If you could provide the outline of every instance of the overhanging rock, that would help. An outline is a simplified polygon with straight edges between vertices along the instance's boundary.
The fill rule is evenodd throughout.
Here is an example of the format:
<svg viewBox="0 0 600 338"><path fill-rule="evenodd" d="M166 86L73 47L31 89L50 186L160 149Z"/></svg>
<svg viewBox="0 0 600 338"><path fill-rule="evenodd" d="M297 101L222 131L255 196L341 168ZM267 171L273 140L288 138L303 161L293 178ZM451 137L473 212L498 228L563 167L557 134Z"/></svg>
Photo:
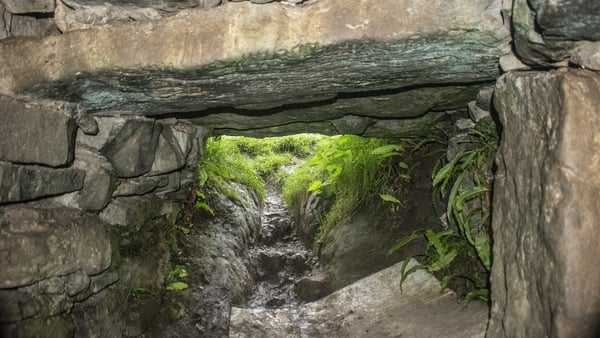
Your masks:
<svg viewBox="0 0 600 338"><path fill-rule="evenodd" d="M76 102L90 112L125 112L156 116L169 115L182 118L200 118L197 122L216 128L231 128L200 119L215 112L209 109L234 108L237 115L264 116L273 112L267 110L284 108L283 121L264 122L266 128L296 122L295 115L305 115L302 104L315 103L323 109L308 109L309 120L331 120L347 115L369 116L354 97L391 97L403 94L405 99L422 101L426 95L437 98L428 106L419 105L395 112L388 107L399 107L396 100L384 110L387 118L405 118L425 114L433 106L456 102L456 92L463 88L493 81L497 75L497 60L508 41L508 35L499 18L499 0L406 2L391 0L360 0L351 6L341 1L321 0L297 7L279 3L260 6L247 3L233 3L209 9L187 10L161 20L113 25L37 39L3 41L0 46L4 61L0 66L0 92Z"/></svg>

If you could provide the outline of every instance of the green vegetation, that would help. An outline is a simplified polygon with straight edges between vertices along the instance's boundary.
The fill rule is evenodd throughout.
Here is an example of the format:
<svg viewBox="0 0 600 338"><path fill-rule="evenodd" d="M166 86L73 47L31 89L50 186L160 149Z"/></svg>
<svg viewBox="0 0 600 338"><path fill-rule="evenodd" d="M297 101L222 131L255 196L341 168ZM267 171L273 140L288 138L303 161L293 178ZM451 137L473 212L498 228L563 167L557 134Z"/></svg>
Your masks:
<svg viewBox="0 0 600 338"><path fill-rule="evenodd" d="M180 265L176 265L167 273L166 280L166 285L165 289L169 291L178 291L186 289L190 286L186 283L180 280L188 277L188 273L184 266Z"/></svg>
<svg viewBox="0 0 600 338"><path fill-rule="evenodd" d="M286 179L283 185L283 194L288 206L296 213L300 213L311 193L322 194L327 200L334 201L321 220L319 231L315 238L315 243L321 241L334 226L342 220L350 216L358 209L364 207L372 207L376 210L383 202L378 196L392 197L398 191L393 191L394 180L408 178L408 166L403 162L399 161L399 156L404 152L404 142L399 140L388 140L347 135L324 138L317 147L313 156L296 168L295 172Z"/></svg>
<svg viewBox="0 0 600 338"><path fill-rule="evenodd" d="M238 202L243 202L236 188L231 182L237 182L248 187L262 200L265 195L265 191L264 184L260 176L256 173L248 160L241 154L233 140L229 138L221 137L223 138L210 138L206 141L205 154L203 159L198 169L200 190L208 184L220 193ZM197 197L204 198L204 194L200 191Z"/></svg>
<svg viewBox="0 0 600 338"><path fill-rule="evenodd" d="M491 264L490 227L491 173L494 155L496 151L498 139L492 121L479 124L468 136L460 146L462 150L448 160L444 155L432 175L432 195L435 206L441 196L446 205L445 213L438 215L442 224L434 224L428 228L418 230L403 238L389 250L390 255L415 239L424 238L427 243L426 251L421 256L421 264L407 270L408 259L403 262L401 284L409 274L419 269L425 269L432 273L437 273L442 276L442 290L459 280L467 283L467 289L465 296L466 301L477 298L487 300L489 295L488 282Z"/></svg>
<svg viewBox="0 0 600 338"><path fill-rule="evenodd" d="M328 137L313 135L298 135L279 138L218 137L207 140L205 157L199 169L200 190L208 186L236 201L242 201L234 182L250 187L262 201L265 195L265 182L269 180L280 185L289 208L298 216L302 213L311 194L319 194L327 203L327 208L319 220L319 228L314 238L315 244L322 243L336 226L360 209L369 208L376 212L389 211L390 218L395 217L402 206L411 169L402 159L410 157L407 150L416 151L429 142L443 143L443 138L437 135L416 144L406 140L369 138L347 135ZM464 293L467 300L476 298L487 299L489 272L491 263L490 228L491 168L497 145L497 135L492 122L481 123L459 144L457 153L448 159L445 152L432 174L432 200L437 213L435 221L401 239L389 251L390 255L415 240L424 239L427 249L419 256L421 264L407 269L408 260L403 261L402 283L410 273L423 268L442 278L442 288L462 286L467 289ZM203 191L197 191L196 207L214 215ZM184 233L189 227L177 227L176 230ZM293 164L296 168L290 174L288 168ZM170 283L181 281L173 279Z"/></svg>
<svg viewBox="0 0 600 338"><path fill-rule="evenodd" d="M201 189L208 184L221 193L236 201L242 202L238 192L231 182L236 182L247 186L262 200L265 196L265 179L276 178L279 183L288 175L282 168L308 156L314 147L324 136L308 134L290 136L260 139L245 137L222 136L208 139L206 143L206 152L203 160L198 169ZM214 215L212 210L206 202L206 197L203 192L198 191L196 206Z"/></svg>

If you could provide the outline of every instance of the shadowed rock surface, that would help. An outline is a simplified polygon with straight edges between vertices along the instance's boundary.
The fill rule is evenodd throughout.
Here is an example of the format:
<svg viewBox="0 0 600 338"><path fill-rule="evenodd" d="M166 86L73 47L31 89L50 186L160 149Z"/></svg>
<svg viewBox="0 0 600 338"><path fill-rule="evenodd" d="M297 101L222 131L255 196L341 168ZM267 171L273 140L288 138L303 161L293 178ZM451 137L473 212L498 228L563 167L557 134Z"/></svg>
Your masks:
<svg viewBox="0 0 600 338"><path fill-rule="evenodd" d="M421 270L410 275L404 283L402 292L398 286L402 262L358 281L320 300L290 309L249 309L234 307L231 313L229 336L238 338L247 337L373 337L441 337L472 338L484 336L487 323L487 307L484 303L473 302L465 308L459 304L455 295L451 292L440 294L438 281L432 276ZM409 266L417 264L413 259Z"/></svg>
<svg viewBox="0 0 600 338"><path fill-rule="evenodd" d="M600 78L593 72L578 70L512 73L498 80L495 105L506 128L498 157L499 168L495 182L496 201L493 224L495 242L492 281L493 304L489 336L515 336L596 337L600 331L600 288L600 270L595 268L600 249L597 242L597 212L600 208L600 178L598 171L600 144L597 132L600 128L598 109L600 102L597 95L582 97L580 93L600 93ZM515 208L514 203L529 207ZM531 88L524 92L518 88ZM526 149L537 149L533 153ZM551 311L538 311L545 308Z"/></svg>

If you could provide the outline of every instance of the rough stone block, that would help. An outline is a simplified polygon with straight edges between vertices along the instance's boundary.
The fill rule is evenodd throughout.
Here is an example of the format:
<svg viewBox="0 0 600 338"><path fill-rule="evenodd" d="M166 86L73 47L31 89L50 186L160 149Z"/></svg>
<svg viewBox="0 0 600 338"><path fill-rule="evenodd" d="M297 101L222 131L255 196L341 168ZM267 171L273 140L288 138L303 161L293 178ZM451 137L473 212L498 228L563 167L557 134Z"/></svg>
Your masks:
<svg viewBox="0 0 600 338"><path fill-rule="evenodd" d="M22 290L0 290L0 310L0 323L13 322L21 321L21 320L32 317L38 313L32 298Z"/></svg>
<svg viewBox="0 0 600 338"><path fill-rule="evenodd" d="M14 92L44 97L63 97L80 104L87 111L117 111L158 115L199 112L209 108L275 109L296 103L328 102L342 93L364 93L446 84L491 82L496 78L498 55L507 44L509 36L498 17L484 15L493 0L454 0L425 2L398 2L394 0L358 0L352 7L341 1L317 1L309 6L288 6L280 4L257 6L246 2L199 11L188 11L158 20L135 22L40 39L16 41L9 46L0 45L0 53L5 57L0 66L0 93ZM88 56L91 49L95 51L95 57ZM119 37L119 44L114 44L114 37ZM345 114L361 115L350 111Z"/></svg>
<svg viewBox="0 0 600 338"><path fill-rule="evenodd" d="M494 89L494 86L486 86L481 89L478 93L476 97L476 106L485 111L490 111L492 107L492 101Z"/></svg>
<svg viewBox="0 0 600 338"><path fill-rule="evenodd" d="M34 282L56 276L61 276L81 270L88 275L96 275L108 268L111 262L111 245L105 229L105 225L98 217L56 205L44 205L30 204L4 206L0 211L0 277L0 288L12 288L30 284Z"/></svg>
<svg viewBox="0 0 600 338"><path fill-rule="evenodd" d="M55 0L25 0L27 1L19 0L0 0L0 4L4 5L8 11L14 14L35 13L52 13L55 8Z"/></svg>
<svg viewBox="0 0 600 338"><path fill-rule="evenodd" d="M71 1L67 1L75 8L66 5L58 1L55 13L55 22L62 32L67 32L75 30L88 29L121 21L132 21L155 20L161 18L160 12L153 8L142 8L131 6L132 2L125 6L115 6L107 2L102 2L95 6L88 3L84 6L75 4ZM138 0L132 4L140 5Z"/></svg>
<svg viewBox="0 0 600 338"><path fill-rule="evenodd" d="M325 296L331 292L329 285L330 279L328 275L324 274L318 274L313 276L303 278L296 282L294 286L295 293L297 294L299 300L303 302L307 302L314 301L321 298Z"/></svg>
<svg viewBox="0 0 600 338"><path fill-rule="evenodd" d="M537 29L543 32L544 36L562 37L574 40L600 40L600 3L596 0L534 0L530 2L536 13L536 19Z"/></svg>
<svg viewBox="0 0 600 338"><path fill-rule="evenodd" d="M470 120L475 122L476 123L483 119L487 118L491 118L491 116L490 112L481 108L477 105L475 101L473 101L468 104Z"/></svg>
<svg viewBox="0 0 600 338"><path fill-rule="evenodd" d="M183 168L186 162L186 156L191 147L190 140L190 136L191 136L180 130L176 131L172 125L164 123L158 142L154 158L154 162L148 175L158 175L168 173Z"/></svg>
<svg viewBox="0 0 600 338"><path fill-rule="evenodd" d="M4 325L0 325L0 336L5 337L25 338L32 337L47 337L49 333L52 333L52 337L74 337L74 327L71 319L66 316L58 315L47 318L30 318L14 324Z"/></svg>
<svg viewBox="0 0 600 338"><path fill-rule="evenodd" d="M517 55L526 63L532 65L548 65L568 58L579 44L578 40L595 41L600 40L600 3L596 0L514 0L512 14L513 44Z"/></svg>
<svg viewBox="0 0 600 338"><path fill-rule="evenodd" d="M0 204L11 202L27 201L42 197L57 195L77 190L83 188L85 173L83 170L69 168L65 169L54 169L38 166L30 166L18 165L7 162L0 161Z"/></svg>
<svg viewBox="0 0 600 338"><path fill-rule="evenodd" d="M68 164L73 158L75 128L74 111L72 106L61 102L27 102L4 96L0 96L0 160L11 161L21 163L29 163L42 164L50 166L62 166Z"/></svg>
<svg viewBox="0 0 600 338"><path fill-rule="evenodd" d="M584 68L588 68L593 70L600 71L600 42L588 42L582 44L574 50L570 60L571 62L580 66Z"/></svg>
<svg viewBox="0 0 600 338"><path fill-rule="evenodd" d="M165 185L157 189L156 192L157 195L160 196L173 192L178 191L181 187L181 173L179 172L173 172L165 176L168 181L169 182Z"/></svg>
<svg viewBox="0 0 600 338"><path fill-rule="evenodd" d="M38 17L26 15L12 15L10 22L11 23L10 32L12 36L22 36L37 37L46 36L59 33L59 32L51 18Z"/></svg>
<svg viewBox="0 0 600 338"><path fill-rule="evenodd" d="M65 293L71 297L88 288L90 284L90 279L87 274L80 270L79 270L66 276L65 277Z"/></svg>
<svg viewBox="0 0 600 338"><path fill-rule="evenodd" d="M156 176L148 177L144 176L126 180L121 180L117 188L113 193L113 197L126 196L138 195L142 195L148 193L159 187L168 185L168 178L165 176Z"/></svg>
<svg viewBox="0 0 600 338"><path fill-rule="evenodd" d="M112 225L119 226L122 230L124 236L138 232L144 227L152 227L154 220L165 217L168 222L173 221L178 212L178 208L173 208L171 203L163 201L152 195L144 195L142 196L130 196L114 198L109 204L99 215L104 221Z"/></svg>
<svg viewBox="0 0 600 338"><path fill-rule="evenodd" d="M76 140L78 146L84 146L100 151L117 131L124 125L128 118L123 116L98 116L93 118L97 124L98 132L91 134L84 133L83 129L78 129Z"/></svg>
<svg viewBox="0 0 600 338"><path fill-rule="evenodd" d="M5 13L4 15L0 15L0 40L8 37L8 33L7 29L5 16L11 15L10 14L10 13L6 11L1 2L0 4L0 13Z"/></svg>
<svg viewBox="0 0 600 338"><path fill-rule="evenodd" d="M112 167L103 156L91 149L80 146L76 148L76 155L73 167L81 170L85 172L85 177L82 189L73 194L67 195L60 198L62 204L79 208L88 211L98 211L103 209L108 203L116 186L116 179L114 175Z"/></svg>
<svg viewBox="0 0 600 338"><path fill-rule="evenodd" d="M133 117L128 119L118 128L113 128L107 142L103 146L100 151L109 161L112 165L118 177L126 177L124 178L139 176L150 171L155 158L155 154L162 128L161 124L155 123L153 120Z"/></svg>
<svg viewBox="0 0 600 338"><path fill-rule="evenodd" d="M187 167L196 169L203 154L204 148L204 141L206 137L210 136L211 131L207 128L200 126L194 126L195 131L195 135L191 141L191 148L187 155L186 162Z"/></svg>
<svg viewBox="0 0 600 338"><path fill-rule="evenodd" d="M94 294L99 292L109 286L115 283L119 280L119 276L114 272L107 271L97 276L92 276L90 279L89 287L82 292L76 295L74 299L77 303L87 299Z"/></svg>
<svg viewBox="0 0 600 338"><path fill-rule="evenodd" d="M600 270L596 264L600 253L600 233L598 229L598 211L600 207L600 136L600 76L596 73L583 70L510 73L501 78L497 84L494 103L503 125L503 136L497 159L498 168L494 189L494 208L492 225L494 242L494 257L491 280L492 310L487 337L597 337L600 332Z"/></svg>

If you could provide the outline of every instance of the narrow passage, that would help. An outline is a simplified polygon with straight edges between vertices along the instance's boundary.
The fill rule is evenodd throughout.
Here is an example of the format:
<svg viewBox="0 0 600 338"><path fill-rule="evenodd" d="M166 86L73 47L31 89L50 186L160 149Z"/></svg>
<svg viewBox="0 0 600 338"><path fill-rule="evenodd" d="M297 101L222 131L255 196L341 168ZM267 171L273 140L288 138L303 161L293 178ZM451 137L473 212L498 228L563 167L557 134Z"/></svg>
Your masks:
<svg viewBox="0 0 600 338"><path fill-rule="evenodd" d="M295 306L302 302L317 297L320 290L312 288L303 288L318 269L318 260L311 250L307 249L304 244L294 232L293 218L288 214L287 208L279 190L271 184L267 188L267 196L264 204L261 223L260 239L249 251L251 266L251 270L254 274L256 283L252 293L243 307L252 308L275 308Z"/></svg>

